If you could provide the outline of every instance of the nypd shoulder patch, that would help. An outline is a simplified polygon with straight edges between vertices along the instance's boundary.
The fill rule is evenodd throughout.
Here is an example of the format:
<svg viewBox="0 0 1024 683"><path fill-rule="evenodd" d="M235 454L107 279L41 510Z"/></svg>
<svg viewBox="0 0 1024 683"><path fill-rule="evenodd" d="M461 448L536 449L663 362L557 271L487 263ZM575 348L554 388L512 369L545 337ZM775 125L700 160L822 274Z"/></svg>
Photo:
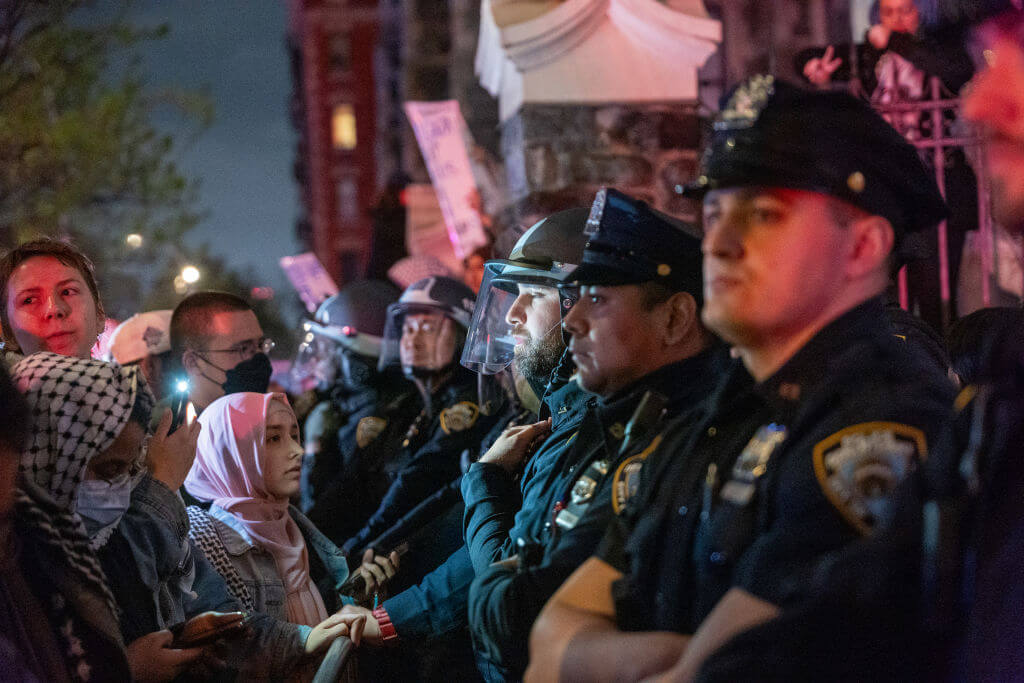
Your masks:
<svg viewBox="0 0 1024 683"><path fill-rule="evenodd" d="M441 411L440 416L440 425L442 429L446 434L450 434L463 431L472 427L478 419L480 412L479 408L475 403L468 401L462 401L451 406Z"/></svg>
<svg viewBox="0 0 1024 683"><path fill-rule="evenodd" d="M358 447L364 448L372 442L383 432L387 425L387 421L385 418L369 416L363 418L358 422L356 430L356 440Z"/></svg>
<svg viewBox="0 0 1024 683"><path fill-rule="evenodd" d="M890 494L905 477L927 454L926 438L922 430L901 423L885 422L869 422L846 427L816 444L813 451L814 471L825 495L849 523L862 534L868 535L884 513Z"/></svg>

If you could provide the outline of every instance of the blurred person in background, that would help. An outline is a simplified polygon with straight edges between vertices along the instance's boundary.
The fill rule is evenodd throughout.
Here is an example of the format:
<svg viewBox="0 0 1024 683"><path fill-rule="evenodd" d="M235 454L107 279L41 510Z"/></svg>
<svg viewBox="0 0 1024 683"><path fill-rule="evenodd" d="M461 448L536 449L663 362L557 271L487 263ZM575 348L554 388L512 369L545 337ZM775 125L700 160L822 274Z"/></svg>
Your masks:
<svg viewBox="0 0 1024 683"><path fill-rule="evenodd" d="M171 364L170 325L172 310L167 309L145 312L134 315L118 325L110 336L108 351L104 360L116 362L122 366L137 364L157 401L162 400L172 381Z"/></svg>
<svg viewBox="0 0 1024 683"><path fill-rule="evenodd" d="M410 399L415 388L395 370L378 371L381 341L384 331L387 307L398 299L400 293L387 282L363 281L348 285L320 305L313 319L304 324L306 334L293 364L292 377L313 379L319 401L303 422L303 433L305 453L303 464L302 509L316 518L320 529L329 536L339 536L338 525L344 526L344 513L354 505L359 495L356 491L335 491L327 495L335 486L343 488L354 483L344 472L359 467L353 460L372 432L382 429L388 419L389 405Z"/></svg>

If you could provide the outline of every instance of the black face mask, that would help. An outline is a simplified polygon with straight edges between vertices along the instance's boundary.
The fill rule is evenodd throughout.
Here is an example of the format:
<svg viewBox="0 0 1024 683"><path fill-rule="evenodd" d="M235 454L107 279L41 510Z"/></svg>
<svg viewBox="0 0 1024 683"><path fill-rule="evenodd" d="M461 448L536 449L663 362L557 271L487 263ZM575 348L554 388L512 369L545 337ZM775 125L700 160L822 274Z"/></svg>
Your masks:
<svg viewBox="0 0 1024 683"><path fill-rule="evenodd" d="M258 353L251 358L238 364L233 368L225 371L226 380L221 386L226 394L230 394L243 392L266 393L268 388L272 372L272 367L269 357L264 353Z"/></svg>

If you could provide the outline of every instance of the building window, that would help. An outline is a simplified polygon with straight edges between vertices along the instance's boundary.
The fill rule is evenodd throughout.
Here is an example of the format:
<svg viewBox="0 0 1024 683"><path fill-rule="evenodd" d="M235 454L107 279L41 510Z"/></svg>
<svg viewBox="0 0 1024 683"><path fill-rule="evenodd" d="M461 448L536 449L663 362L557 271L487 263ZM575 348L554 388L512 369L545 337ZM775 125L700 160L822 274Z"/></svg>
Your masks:
<svg viewBox="0 0 1024 683"><path fill-rule="evenodd" d="M332 115L332 143L335 149L346 150L351 150L355 148L357 143L356 122L354 107L350 104L341 104L334 107Z"/></svg>

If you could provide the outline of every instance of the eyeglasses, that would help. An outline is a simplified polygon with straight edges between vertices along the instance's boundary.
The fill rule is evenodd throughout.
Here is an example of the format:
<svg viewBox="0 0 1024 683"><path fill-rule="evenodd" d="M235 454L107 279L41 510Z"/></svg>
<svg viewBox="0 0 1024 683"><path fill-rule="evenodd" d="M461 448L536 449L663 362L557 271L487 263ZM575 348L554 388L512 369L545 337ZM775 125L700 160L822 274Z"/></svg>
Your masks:
<svg viewBox="0 0 1024 683"><path fill-rule="evenodd" d="M220 353L233 354L240 360L245 360L254 356L258 353L268 354L275 348L276 344L271 338L263 337L264 338L246 340L226 349L209 349L201 350L200 353Z"/></svg>

